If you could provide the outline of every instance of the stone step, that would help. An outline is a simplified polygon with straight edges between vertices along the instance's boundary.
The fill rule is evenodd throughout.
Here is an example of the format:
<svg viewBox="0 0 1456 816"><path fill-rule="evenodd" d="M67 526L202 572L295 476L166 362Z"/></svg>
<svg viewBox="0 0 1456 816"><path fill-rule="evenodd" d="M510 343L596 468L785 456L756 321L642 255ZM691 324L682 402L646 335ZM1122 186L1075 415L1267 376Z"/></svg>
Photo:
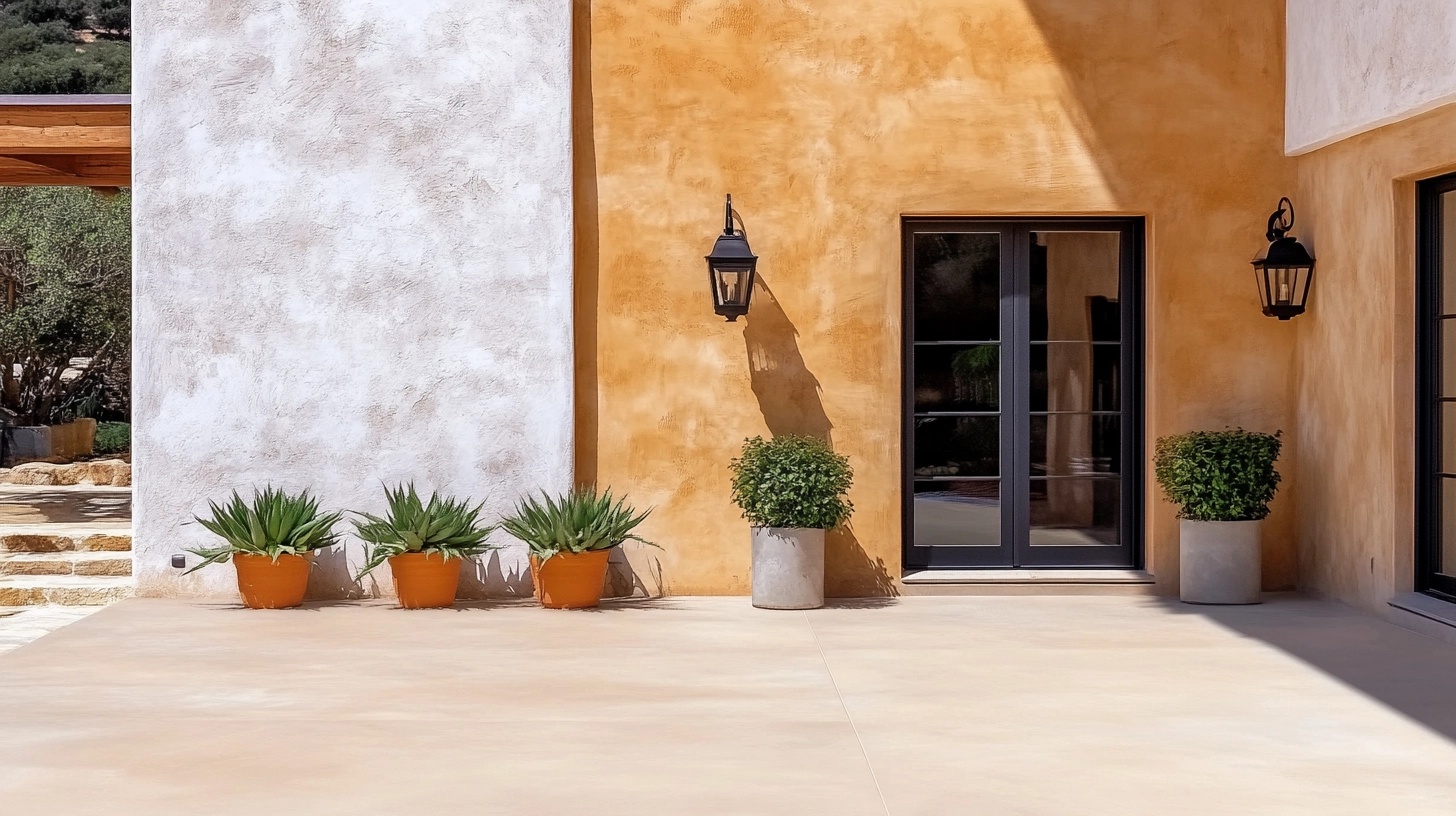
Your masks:
<svg viewBox="0 0 1456 816"><path fill-rule="evenodd" d="M39 553L104 551L109 552L131 552L131 536L128 530L124 532L0 532L0 553Z"/></svg>
<svg viewBox="0 0 1456 816"><path fill-rule="evenodd" d="M0 484L39 486L67 486L83 484L107 486L131 486L132 464L123 460L112 459L68 464L59 464L40 462L21 464L9 469L0 469Z"/></svg>
<svg viewBox="0 0 1456 816"><path fill-rule="evenodd" d="M96 606L108 604L131 596L134 590L133 581L128 577L21 575L0 577L0 606L27 606L43 604L54 604L68 606Z"/></svg>
<svg viewBox="0 0 1456 816"><path fill-rule="evenodd" d="M100 551L60 551L56 552L39 552L0 553L0 575L67 575L90 576L130 576L132 572L132 560L130 552Z"/></svg>

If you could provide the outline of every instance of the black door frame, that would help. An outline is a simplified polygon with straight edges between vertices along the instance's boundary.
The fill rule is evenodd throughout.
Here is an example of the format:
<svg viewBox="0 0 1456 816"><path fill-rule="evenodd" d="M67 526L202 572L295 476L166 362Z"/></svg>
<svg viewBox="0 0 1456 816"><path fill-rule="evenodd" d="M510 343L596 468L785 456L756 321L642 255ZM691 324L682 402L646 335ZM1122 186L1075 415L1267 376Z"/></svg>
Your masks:
<svg viewBox="0 0 1456 816"><path fill-rule="evenodd" d="M1442 482L1456 475L1442 472L1442 433L1441 404L1456 401L1456 396L1443 397L1441 393L1442 355L1441 324L1449 320L1456 325L1456 315L1443 315L1443 228L1442 195L1456 190L1456 173L1419 182L1418 188L1417 217L1416 310L1416 406L1415 581L1417 591L1456 601L1456 576L1440 574L1442 539Z"/></svg>
<svg viewBox="0 0 1456 816"><path fill-rule="evenodd" d="M963 218L902 216L902 360L901 429L902 557L904 570L947 568L1142 568L1144 561L1144 317L1145 221L1139 217L1105 217ZM1012 563L984 564L979 548L914 546L914 393L915 383L914 236L920 233L953 232L1001 233L1001 343L1027 349L1030 345L1030 326L1013 315L1028 311L1030 234L1039 231L1120 232L1121 238L1119 295L1121 320L1121 460L1119 510L1121 546L1100 548L1076 547L1018 547L1018 536L1030 527L1029 481L1008 476L1029 471L1030 450L1011 431L1012 422L1001 421L1002 460L1006 462L1008 450L1016 460L1001 469L1002 542L1011 542ZM1002 415L1029 415L1029 366L1002 366L1001 411ZM1068 549L1083 557L1082 563L1067 563Z"/></svg>

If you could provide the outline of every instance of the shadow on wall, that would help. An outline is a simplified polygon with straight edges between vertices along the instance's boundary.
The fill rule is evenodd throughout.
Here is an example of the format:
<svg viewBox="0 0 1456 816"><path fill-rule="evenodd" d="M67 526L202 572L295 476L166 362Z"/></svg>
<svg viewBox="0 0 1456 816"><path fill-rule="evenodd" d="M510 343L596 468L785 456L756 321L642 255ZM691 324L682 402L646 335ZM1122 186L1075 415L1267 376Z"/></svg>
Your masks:
<svg viewBox="0 0 1456 816"><path fill-rule="evenodd" d="M774 436L794 434L816 437L833 444L832 425L825 412L820 397L820 383L808 369L798 346L798 332L765 282L760 276L755 284L757 289L744 333L750 371L751 385L767 427Z"/></svg>
<svg viewBox="0 0 1456 816"><path fill-rule="evenodd" d="M391 582L389 566L382 566L360 580L354 578L360 564L350 565L345 547L335 547L317 552L309 581L308 598L334 598L351 600L383 597ZM462 563L459 597L466 600L483 600L489 598L527 598L533 596L533 585L528 571L514 567L508 570L503 566L499 551L491 551L482 558L467 559Z"/></svg>
<svg viewBox="0 0 1456 816"><path fill-rule="evenodd" d="M794 434L819 438L833 445L833 427L822 404L820 383L807 366L798 346L798 332L767 283L760 276L744 332L752 388L767 427L774 436ZM851 597L895 595L896 589L883 560L871 560L857 538L851 522L826 534L826 595Z"/></svg>

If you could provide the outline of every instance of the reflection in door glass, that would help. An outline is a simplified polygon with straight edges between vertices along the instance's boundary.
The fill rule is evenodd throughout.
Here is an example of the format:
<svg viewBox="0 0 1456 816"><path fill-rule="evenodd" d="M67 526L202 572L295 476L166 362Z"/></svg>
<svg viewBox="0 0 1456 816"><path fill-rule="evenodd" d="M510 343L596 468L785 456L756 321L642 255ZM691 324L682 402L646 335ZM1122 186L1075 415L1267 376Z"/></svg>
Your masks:
<svg viewBox="0 0 1456 816"><path fill-rule="evenodd" d="M915 483L914 516L914 541L921 546L979 547L996 547L1001 545L1001 522L1000 485L998 481L941 481Z"/></svg>
<svg viewBox="0 0 1456 816"><path fill-rule="evenodd" d="M997 412L1000 406L1000 346L996 344L974 345L937 345L917 347L914 351L915 387L913 408L917 412L943 412L952 411Z"/></svg>
<svg viewBox="0 0 1456 816"><path fill-rule="evenodd" d="M1115 232L1033 232L1030 262L1030 339L1034 342L1051 340L1116 341L1121 340L1118 301L1121 261L1120 234Z"/></svg>
<svg viewBox="0 0 1456 816"><path fill-rule="evenodd" d="M914 235L914 312L916 341L993 341L1000 338L1000 235L996 233L923 233Z"/></svg>
<svg viewBox="0 0 1456 816"><path fill-rule="evenodd" d="M1089 547L1116 546L1120 544L1118 525L1119 509L1119 480L1107 478L1072 479L1033 479L1031 483L1030 510L1030 545L1034 547L1055 546L1084 546Z"/></svg>

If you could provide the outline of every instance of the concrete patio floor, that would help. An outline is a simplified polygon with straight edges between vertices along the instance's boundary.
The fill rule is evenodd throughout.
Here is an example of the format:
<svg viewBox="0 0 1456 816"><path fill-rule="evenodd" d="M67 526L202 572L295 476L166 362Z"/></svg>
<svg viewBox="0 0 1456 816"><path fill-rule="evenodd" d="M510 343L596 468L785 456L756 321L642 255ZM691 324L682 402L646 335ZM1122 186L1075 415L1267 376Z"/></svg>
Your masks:
<svg viewBox="0 0 1456 816"><path fill-rule="evenodd" d="M0 657L0 812L7 814L538 814L1451 814L1456 790L1456 648L1337 606L1289 596L1258 607L1212 609L1136 597L962 597L860 603L806 613L755 611L741 598L619 603L597 612L554 612L516 604L409 613L380 604L320 605L296 611L250 612L222 604L130 599Z"/></svg>

